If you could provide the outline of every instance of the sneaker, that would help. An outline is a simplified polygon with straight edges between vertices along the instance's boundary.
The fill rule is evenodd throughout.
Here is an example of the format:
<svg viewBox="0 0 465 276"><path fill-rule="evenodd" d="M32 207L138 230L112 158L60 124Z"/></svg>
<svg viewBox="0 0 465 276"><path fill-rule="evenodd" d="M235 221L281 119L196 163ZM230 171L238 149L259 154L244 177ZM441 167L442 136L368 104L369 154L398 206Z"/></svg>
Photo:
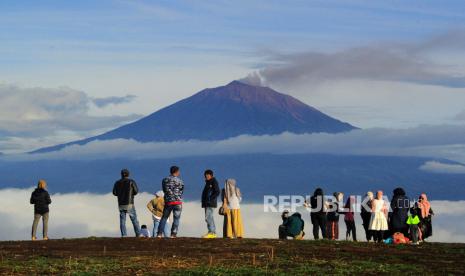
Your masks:
<svg viewBox="0 0 465 276"><path fill-rule="evenodd" d="M203 236L201 237L207 239L215 238L218 236L214 233L208 233Z"/></svg>
<svg viewBox="0 0 465 276"><path fill-rule="evenodd" d="M156 238L163 238L163 236L161 235L157 235Z"/></svg>
<svg viewBox="0 0 465 276"><path fill-rule="evenodd" d="M175 234L171 234L170 238L175 239L173 238L177 238L177 235Z"/></svg>
<svg viewBox="0 0 465 276"><path fill-rule="evenodd" d="M44 237L43 240L49 240L49 238L48 237Z"/></svg>
<svg viewBox="0 0 465 276"><path fill-rule="evenodd" d="M36 241L38 239L36 237L32 237L32 241Z"/></svg>

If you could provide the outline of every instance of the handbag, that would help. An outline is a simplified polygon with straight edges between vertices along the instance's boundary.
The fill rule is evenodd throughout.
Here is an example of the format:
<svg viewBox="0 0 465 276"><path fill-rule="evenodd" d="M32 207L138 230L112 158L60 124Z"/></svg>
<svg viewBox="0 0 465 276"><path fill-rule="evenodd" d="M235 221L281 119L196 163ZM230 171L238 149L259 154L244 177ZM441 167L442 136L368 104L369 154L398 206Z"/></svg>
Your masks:
<svg viewBox="0 0 465 276"><path fill-rule="evenodd" d="M225 194L223 197L223 204L219 209L219 215L225 216L228 211L229 210L227 206L228 205L227 203L227 199Z"/></svg>

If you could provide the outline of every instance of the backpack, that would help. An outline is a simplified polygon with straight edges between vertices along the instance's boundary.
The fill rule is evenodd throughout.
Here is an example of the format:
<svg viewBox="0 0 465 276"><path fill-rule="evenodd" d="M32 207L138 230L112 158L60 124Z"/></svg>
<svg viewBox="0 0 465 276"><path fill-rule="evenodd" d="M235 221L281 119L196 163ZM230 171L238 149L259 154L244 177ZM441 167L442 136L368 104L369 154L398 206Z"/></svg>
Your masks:
<svg viewBox="0 0 465 276"><path fill-rule="evenodd" d="M402 234L403 233L397 232L395 233L394 233L392 237L394 245L395 244L405 244L409 242L409 239Z"/></svg>
<svg viewBox="0 0 465 276"><path fill-rule="evenodd" d="M406 223L409 225L418 225L420 221L419 217L417 215L414 217L411 215L409 215Z"/></svg>

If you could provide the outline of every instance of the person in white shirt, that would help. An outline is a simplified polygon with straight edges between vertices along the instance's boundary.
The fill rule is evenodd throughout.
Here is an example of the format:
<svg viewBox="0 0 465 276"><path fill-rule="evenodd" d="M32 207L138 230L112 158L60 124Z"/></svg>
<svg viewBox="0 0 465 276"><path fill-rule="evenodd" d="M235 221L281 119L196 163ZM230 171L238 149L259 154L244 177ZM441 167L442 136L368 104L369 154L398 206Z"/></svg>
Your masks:
<svg viewBox="0 0 465 276"><path fill-rule="evenodd" d="M225 187L222 191L223 206L224 214L224 219L223 236L226 238L242 238L244 233L242 219L241 215L240 204L242 197L240 190L236 185L236 179L227 179L225 183Z"/></svg>

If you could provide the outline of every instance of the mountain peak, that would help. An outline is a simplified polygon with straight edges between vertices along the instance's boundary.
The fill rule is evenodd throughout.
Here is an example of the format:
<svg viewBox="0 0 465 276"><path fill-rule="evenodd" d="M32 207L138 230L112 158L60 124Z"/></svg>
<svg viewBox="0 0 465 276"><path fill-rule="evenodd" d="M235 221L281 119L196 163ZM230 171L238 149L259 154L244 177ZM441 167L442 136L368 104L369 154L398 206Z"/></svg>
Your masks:
<svg viewBox="0 0 465 276"><path fill-rule="evenodd" d="M268 87L256 86L248 84L235 80L224 86L204 89L194 95L162 109L139 120L98 136L75 142L39 150L35 152L44 152L56 150L72 144L84 144L94 140L127 139L132 139L143 142L166 142L188 140L220 140L242 135L274 135L289 132L298 134L323 132L334 133L349 131L356 128L349 124L342 122L327 115L291 96L280 93Z"/></svg>

